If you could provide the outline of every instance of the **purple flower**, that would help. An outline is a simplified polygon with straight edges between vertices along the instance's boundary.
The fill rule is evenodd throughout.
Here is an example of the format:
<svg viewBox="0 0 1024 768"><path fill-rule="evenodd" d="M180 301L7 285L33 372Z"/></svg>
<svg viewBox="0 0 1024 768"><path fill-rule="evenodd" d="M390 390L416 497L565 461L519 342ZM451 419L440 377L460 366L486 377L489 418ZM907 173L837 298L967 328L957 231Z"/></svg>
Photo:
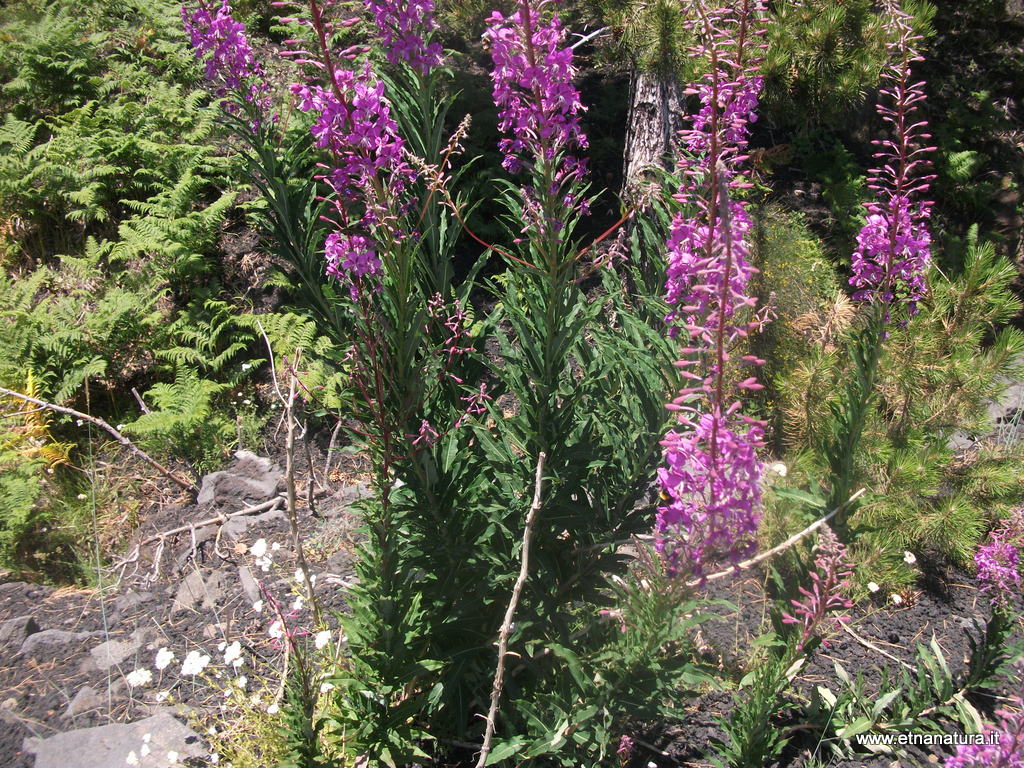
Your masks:
<svg viewBox="0 0 1024 768"><path fill-rule="evenodd" d="M815 561L816 570L809 573L812 583L810 591L802 586L798 588L803 597L803 601L791 600L795 615L783 613L783 624L802 624L803 630L799 644L800 649L818 632L818 628L830 613L847 610L853 606L847 595L852 568L847 557L846 549L828 526L824 526L819 536ZM847 619L833 616L832 620L836 622Z"/></svg>
<svg viewBox="0 0 1024 768"><path fill-rule="evenodd" d="M342 199L356 200L382 174L389 175L388 184L393 191L403 189L414 174L403 158L404 142L397 132L398 127L391 115L390 105L384 94L384 83L375 80L368 63L361 72L339 69L334 71L334 87L296 83L291 86L292 92L298 97L300 110L318 114L311 130L317 146L331 151L335 158L335 167L328 172L326 180Z"/></svg>
<svg viewBox="0 0 1024 768"><path fill-rule="evenodd" d="M632 756L634 751L634 741L629 735L623 735L620 739L616 753L620 760L620 764L624 766L628 763Z"/></svg>
<svg viewBox="0 0 1024 768"><path fill-rule="evenodd" d="M205 76L209 81L220 84L216 92L218 96L224 97L230 92L238 93L241 97L265 110L270 106L268 94L269 90L262 67L257 60L245 33L245 26L233 18L228 0L223 0L219 9L215 13L205 2L191 12L186 5L181 7L182 21L198 60L205 60Z"/></svg>
<svg viewBox="0 0 1024 768"><path fill-rule="evenodd" d="M381 262L367 237L356 234L350 235L334 232L328 236L325 245L326 274L341 281L348 282L353 299L357 298L367 278L374 278L381 273Z"/></svg>
<svg viewBox="0 0 1024 768"><path fill-rule="evenodd" d="M668 503L658 508L656 527L656 548L667 561L670 574L675 575L688 566L695 576L703 575L705 565L724 560L736 563L755 548L761 498L761 464L755 452L763 441L763 428L757 423L748 424L745 430L735 431L729 425L728 414L705 413L684 432L670 431L663 440L665 467L659 468L658 476Z"/></svg>
<svg viewBox="0 0 1024 768"><path fill-rule="evenodd" d="M405 61L424 74L441 63L442 49L439 43L427 41L437 25L433 17L434 6L432 0L365 0L366 6L373 14L389 62L396 65L400 61Z"/></svg>
<svg viewBox="0 0 1024 768"><path fill-rule="evenodd" d="M689 90L701 98L701 108L682 135L689 155L679 162L686 181L675 197L695 209L691 217L675 216L669 235L666 298L672 309L666 320L674 337L683 329L691 340L677 365L689 383L667 407L677 413L680 429L669 432L663 441L665 466L658 473L666 503L657 510L656 547L666 559L671 575L686 569L700 577L714 563L727 560L734 564L755 549L761 502L761 464L756 454L763 441L764 423L740 415L736 394L762 388L752 376L731 387L726 383L726 369L736 345L768 318L753 311L756 301L746 293L755 269L750 263L747 237L752 225L743 203L729 199L744 157L749 122L753 122L762 81L749 50L763 33L765 13L762 2L750 0L733 9L705 10L697 34L712 65L704 80ZM739 362L754 365L764 362L746 354Z"/></svg>
<svg viewBox="0 0 1024 768"><path fill-rule="evenodd" d="M870 204L867 221L856 237L856 247L851 259L853 275L849 282L860 290L854 292L854 298L860 300L872 300L876 297L888 305L899 299L907 302L909 313L916 314L917 304L926 292L925 271L930 261L930 234L923 220L928 216L906 198L893 195L889 200L887 211L876 204Z"/></svg>
<svg viewBox="0 0 1024 768"><path fill-rule="evenodd" d="M493 100L499 108L499 129L508 135L498 144L504 156L503 166L513 174L535 158L551 161L557 156L587 146L587 138L580 126L580 116L585 109L572 82L576 72L571 48L563 47L565 32L556 14L547 22L542 21L540 12L548 2L542 0L532 7L528 0L521 0L517 10L507 18L497 11L490 16L484 38L490 48L494 66L491 76L493 84ZM581 178L584 170L582 162L577 161L565 166L567 173L574 178Z"/></svg>
<svg viewBox="0 0 1024 768"><path fill-rule="evenodd" d="M754 305L757 301L747 295L747 285L757 270L749 263L749 247L746 237L752 225L745 208L741 203L733 201L728 206L728 219L717 217L715 223L709 223L706 217L686 219L680 214L673 220L667 245L668 253L666 299L673 309L666 319L674 326L680 322L694 340L698 338L709 346L715 345L720 321L724 321L723 329L728 343L734 342L744 331L745 325L737 326L734 321L740 308ZM726 281L729 287L723 291Z"/></svg>
<svg viewBox="0 0 1024 768"><path fill-rule="evenodd" d="M944 768L1024 768L1024 700L1019 696L1012 696L1012 700L1016 706L1015 710L1004 709L997 712L1000 722L996 725L986 723L983 732L984 742L958 746L956 754L945 761Z"/></svg>
<svg viewBox="0 0 1024 768"><path fill-rule="evenodd" d="M989 595L998 606L1005 606L1009 595L1019 594L1021 585L1020 560L1020 549L1024 544L1024 506L1012 511L1009 520L991 533L988 541L979 548L975 556L978 578L982 585L981 591Z"/></svg>
<svg viewBox="0 0 1024 768"><path fill-rule="evenodd" d="M857 248L853 255L851 285L857 288L854 298L891 304L906 304L909 313L914 314L926 290L925 271L931 260L931 242L927 224L932 203L926 200L915 203L928 189L933 176L924 173L929 163L927 157L935 148L924 145L930 136L925 130L927 122L916 118L917 105L925 99L924 82L911 82L911 65L921 59L915 47L921 37L913 33L910 18L894 0L887 2L887 26L893 38L888 45L892 63L883 74L883 85L877 111L892 129L893 138L873 141L878 149L874 155L879 167L871 169L868 184L880 199L867 204L867 221L857 237Z"/></svg>
<svg viewBox="0 0 1024 768"><path fill-rule="evenodd" d="M711 82L701 83L695 90L702 106L698 113L692 117L691 129L682 132L687 150L703 158L709 157L712 135L721 143L718 160L728 168L737 165L744 160L748 140L750 123L756 122L759 97L763 87L763 77L759 75L739 74L735 80L715 84Z"/></svg>

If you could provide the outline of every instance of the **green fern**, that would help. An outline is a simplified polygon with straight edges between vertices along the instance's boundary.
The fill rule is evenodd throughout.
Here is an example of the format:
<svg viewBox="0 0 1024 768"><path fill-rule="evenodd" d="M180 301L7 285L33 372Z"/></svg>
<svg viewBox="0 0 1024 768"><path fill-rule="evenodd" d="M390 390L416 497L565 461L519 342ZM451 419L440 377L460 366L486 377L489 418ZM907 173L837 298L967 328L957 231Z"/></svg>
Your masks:
<svg viewBox="0 0 1024 768"><path fill-rule="evenodd" d="M154 407L152 411L123 426L122 432L139 437L143 444L160 455L180 453L206 470L222 458L234 436L234 424L214 410L214 397L229 386L201 378L195 370L182 366L177 369L173 382L156 384L145 393L144 399Z"/></svg>

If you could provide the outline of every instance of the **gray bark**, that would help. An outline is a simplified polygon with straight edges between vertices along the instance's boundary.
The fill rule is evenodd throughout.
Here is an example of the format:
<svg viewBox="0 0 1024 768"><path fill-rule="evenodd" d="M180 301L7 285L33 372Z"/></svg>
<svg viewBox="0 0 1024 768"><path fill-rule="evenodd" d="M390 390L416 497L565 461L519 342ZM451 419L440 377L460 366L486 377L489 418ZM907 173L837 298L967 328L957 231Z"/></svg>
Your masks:
<svg viewBox="0 0 1024 768"><path fill-rule="evenodd" d="M683 127L683 109L681 89L674 75L634 70L631 80L630 105L624 154L624 178L623 189L624 197L629 197L631 188L644 180L650 168L670 169L673 165L676 133Z"/></svg>

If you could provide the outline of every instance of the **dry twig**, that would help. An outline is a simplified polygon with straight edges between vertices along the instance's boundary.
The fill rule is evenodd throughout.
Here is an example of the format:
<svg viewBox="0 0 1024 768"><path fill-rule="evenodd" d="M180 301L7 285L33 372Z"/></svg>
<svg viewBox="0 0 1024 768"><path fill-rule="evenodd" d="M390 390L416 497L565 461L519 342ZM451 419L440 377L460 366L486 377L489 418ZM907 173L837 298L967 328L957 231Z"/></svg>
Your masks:
<svg viewBox="0 0 1024 768"><path fill-rule="evenodd" d="M483 768L490 752L494 733L496 717L504 683L505 659L508 652L508 641L514 616L522 589L528 577L530 546L534 524L541 505L544 467L547 455L542 451L538 456L535 476L534 495L532 504L526 518L520 557L520 570L499 632L497 665L491 694L490 705L486 720L486 728L480 754L476 768Z"/></svg>
<svg viewBox="0 0 1024 768"><path fill-rule="evenodd" d="M862 488L852 495L848 500L831 511L823 517L787 539L778 545L754 557L739 563L734 567L708 575L703 580L697 579L687 582L688 586L699 586L708 581L717 580L734 574L739 571L749 569L777 554L786 550L825 524L854 501L865 493L866 489Z"/></svg>
<svg viewBox="0 0 1024 768"><path fill-rule="evenodd" d="M72 416L77 419L90 422L112 435L120 444L128 449L139 458L157 470L162 474L177 484L191 491L199 491L197 485L191 480L183 480L166 467L155 460L139 448L128 438L104 420L73 409L46 402L38 399L0 386L0 394L19 399L50 410Z"/></svg>

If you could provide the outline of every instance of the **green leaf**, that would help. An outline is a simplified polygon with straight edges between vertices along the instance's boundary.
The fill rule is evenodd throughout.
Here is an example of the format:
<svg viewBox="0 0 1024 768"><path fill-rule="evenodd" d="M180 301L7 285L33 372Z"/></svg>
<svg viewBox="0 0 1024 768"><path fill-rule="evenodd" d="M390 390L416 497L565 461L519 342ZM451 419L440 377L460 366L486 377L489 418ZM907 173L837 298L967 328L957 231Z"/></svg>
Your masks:
<svg viewBox="0 0 1024 768"><path fill-rule="evenodd" d="M501 742L491 750L484 765L493 765L516 755L526 741L522 736L517 736L512 739Z"/></svg>

